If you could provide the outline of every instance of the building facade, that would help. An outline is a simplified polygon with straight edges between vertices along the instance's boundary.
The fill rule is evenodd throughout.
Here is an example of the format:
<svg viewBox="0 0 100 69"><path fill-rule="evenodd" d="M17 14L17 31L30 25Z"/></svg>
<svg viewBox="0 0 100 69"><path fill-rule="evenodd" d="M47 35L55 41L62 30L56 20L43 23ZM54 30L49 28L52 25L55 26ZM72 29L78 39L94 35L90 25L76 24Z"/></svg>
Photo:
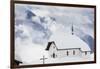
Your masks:
<svg viewBox="0 0 100 69"><path fill-rule="evenodd" d="M91 54L91 51L82 51L81 48L70 48L62 49L58 49L54 41L50 42L49 41L46 49L48 51L49 55L51 58L55 58L68 57L82 57L87 56Z"/></svg>

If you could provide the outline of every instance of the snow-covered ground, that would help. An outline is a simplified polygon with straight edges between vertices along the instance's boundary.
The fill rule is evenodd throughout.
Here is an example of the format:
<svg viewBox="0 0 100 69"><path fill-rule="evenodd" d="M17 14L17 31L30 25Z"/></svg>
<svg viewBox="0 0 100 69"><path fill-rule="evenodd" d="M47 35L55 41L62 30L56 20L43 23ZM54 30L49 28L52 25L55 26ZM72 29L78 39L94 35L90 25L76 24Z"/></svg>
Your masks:
<svg viewBox="0 0 100 69"><path fill-rule="evenodd" d="M73 58L73 57L68 58L66 57L53 59L48 56L48 53L45 49L47 45L48 41L50 41L51 36L55 35L55 32L56 34L58 29L59 33L58 35L62 34L62 32L68 34L66 33L70 34L71 32L71 27L73 23L74 29L74 34L86 43L91 50L93 51L94 46L94 33L93 35L94 29L93 23L94 21L93 17L94 17L93 11L95 11L91 8L84 8L62 7L43 6L33 5L20 4L16 4L15 7L15 59L23 62L23 64L42 64L43 62L43 61L39 59L44 57L42 56L44 56L49 59L47 59L46 58L45 63L59 63L68 62L85 61L93 61L94 56L93 52L91 56L85 57L77 57ZM61 38L62 42L64 37ZM59 36L54 36L57 37Z"/></svg>
<svg viewBox="0 0 100 69"><path fill-rule="evenodd" d="M48 58L46 59L45 60L45 64L59 63L64 63L77 62L81 62L90 61L94 61L94 57L92 56L95 54L91 54L91 55L83 57L69 57L65 56L67 57L57 58L50 58L49 56L45 56L45 58ZM35 60L33 58L33 61L29 62L24 62L21 64L19 65L26 65L39 64L43 64L43 60L39 60L41 59L39 58ZM40 57L43 58L43 56Z"/></svg>

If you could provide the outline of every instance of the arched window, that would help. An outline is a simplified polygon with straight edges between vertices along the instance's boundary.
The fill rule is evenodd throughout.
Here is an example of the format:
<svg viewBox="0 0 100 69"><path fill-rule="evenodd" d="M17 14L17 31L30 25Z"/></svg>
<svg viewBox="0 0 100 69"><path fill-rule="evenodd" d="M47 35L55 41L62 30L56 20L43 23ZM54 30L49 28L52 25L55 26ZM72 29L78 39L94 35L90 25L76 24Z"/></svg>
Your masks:
<svg viewBox="0 0 100 69"><path fill-rule="evenodd" d="M67 55L68 57L69 53L67 50Z"/></svg>
<svg viewBox="0 0 100 69"><path fill-rule="evenodd" d="M85 51L85 55L87 55L87 51Z"/></svg>
<svg viewBox="0 0 100 69"><path fill-rule="evenodd" d="M55 53L53 53L53 58L55 58Z"/></svg>
<svg viewBox="0 0 100 69"><path fill-rule="evenodd" d="M75 50L73 50L73 55L75 55Z"/></svg>

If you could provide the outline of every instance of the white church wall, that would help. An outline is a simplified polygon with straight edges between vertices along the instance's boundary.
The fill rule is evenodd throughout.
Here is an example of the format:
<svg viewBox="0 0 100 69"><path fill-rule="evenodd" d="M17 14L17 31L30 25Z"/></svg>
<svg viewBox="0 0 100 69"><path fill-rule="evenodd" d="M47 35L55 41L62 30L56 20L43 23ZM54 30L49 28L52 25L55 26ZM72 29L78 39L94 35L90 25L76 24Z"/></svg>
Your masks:
<svg viewBox="0 0 100 69"><path fill-rule="evenodd" d="M81 54L80 50L78 49L72 49L70 50L69 51L69 56L80 56ZM74 50L75 53L73 53Z"/></svg>
<svg viewBox="0 0 100 69"><path fill-rule="evenodd" d="M53 44L52 43L49 49L49 57L53 57L52 56L54 52L56 55L57 51L56 46Z"/></svg>
<svg viewBox="0 0 100 69"><path fill-rule="evenodd" d="M58 50L56 46L54 46L56 45L52 43L49 49L49 53L48 51L49 55L50 56L48 57L53 58L53 52L55 54L55 58L69 57L74 57L72 56L77 57L83 57L83 58L88 56L92 53L90 51L84 52L86 51L82 51L79 49L78 48L76 49L72 48L74 49L67 49L63 50L65 49L60 49ZM68 53L67 54L67 52L68 52ZM74 52L74 53L73 54L73 52Z"/></svg>
<svg viewBox="0 0 100 69"><path fill-rule="evenodd" d="M57 52L57 56L58 58L67 57L72 57L75 56L73 57L77 56L76 57L81 55L81 53L79 49L73 49L69 50L58 50ZM74 55L73 52L73 51L75 51ZM68 52L68 53L67 54L67 52Z"/></svg>
<svg viewBox="0 0 100 69"><path fill-rule="evenodd" d="M67 56L66 54L66 50L58 50L57 53L57 57L59 58Z"/></svg>

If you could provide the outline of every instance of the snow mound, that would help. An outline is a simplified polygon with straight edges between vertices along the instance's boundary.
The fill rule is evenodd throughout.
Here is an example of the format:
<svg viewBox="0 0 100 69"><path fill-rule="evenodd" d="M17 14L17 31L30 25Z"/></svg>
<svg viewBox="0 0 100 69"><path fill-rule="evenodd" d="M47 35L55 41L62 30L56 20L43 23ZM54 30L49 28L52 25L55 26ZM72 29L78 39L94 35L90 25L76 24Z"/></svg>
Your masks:
<svg viewBox="0 0 100 69"><path fill-rule="evenodd" d="M70 33L58 30L59 31L55 31L55 32L51 37L49 41L54 41L56 45L58 48L59 49L73 48L81 48L82 51L90 51L90 48L89 47L85 42L75 35L70 34Z"/></svg>

